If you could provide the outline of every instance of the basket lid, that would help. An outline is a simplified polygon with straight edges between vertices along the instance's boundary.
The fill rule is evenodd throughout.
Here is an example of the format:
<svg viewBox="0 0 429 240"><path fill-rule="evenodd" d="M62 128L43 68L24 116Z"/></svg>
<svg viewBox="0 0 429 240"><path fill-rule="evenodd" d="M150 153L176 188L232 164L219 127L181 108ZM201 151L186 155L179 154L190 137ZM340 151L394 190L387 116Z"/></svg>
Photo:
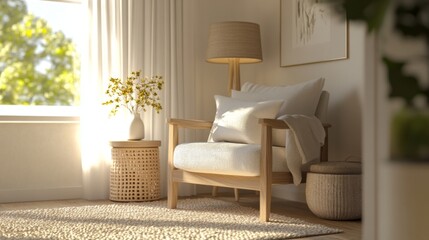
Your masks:
<svg viewBox="0 0 429 240"><path fill-rule="evenodd" d="M336 162L332 161L334 162L322 162L310 165L310 172L316 173L335 174L361 174L362 170L360 162L346 162L342 161L340 162Z"/></svg>

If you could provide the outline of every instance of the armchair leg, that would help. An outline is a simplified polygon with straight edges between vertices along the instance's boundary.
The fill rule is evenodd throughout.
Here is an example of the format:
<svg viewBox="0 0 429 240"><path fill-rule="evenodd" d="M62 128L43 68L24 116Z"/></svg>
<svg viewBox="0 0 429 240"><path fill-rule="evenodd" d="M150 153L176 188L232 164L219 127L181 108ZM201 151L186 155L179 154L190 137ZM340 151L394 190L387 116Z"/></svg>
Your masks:
<svg viewBox="0 0 429 240"><path fill-rule="evenodd" d="M236 188L234 188L234 193L235 201L237 201L238 203L239 199L239 190ZM212 191L212 197L217 197L217 192L218 188L217 186L213 186Z"/></svg>
<svg viewBox="0 0 429 240"><path fill-rule="evenodd" d="M235 201L239 202L237 201L239 201L239 189L235 188L234 187L234 191Z"/></svg>
<svg viewBox="0 0 429 240"><path fill-rule="evenodd" d="M260 221L263 222L268 222L269 220L270 213L271 209L271 187L268 187L264 189L261 189L260 194Z"/></svg>
<svg viewBox="0 0 429 240"><path fill-rule="evenodd" d="M178 183L176 182L170 182L168 188L167 200L167 204L169 209L173 209L177 208L178 192Z"/></svg>
<svg viewBox="0 0 429 240"><path fill-rule="evenodd" d="M217 186L213 186L212 191L212 197L217 197Z"/></svg>
<svg viewBox="0 0 429 240"><path fill-rule="evenodd" d="M269 219L271 208L271 195L272 173L272 128L264 124L262 128L261 141L261 160L260 183L260 221L265 222L269 221Z"/></svg>

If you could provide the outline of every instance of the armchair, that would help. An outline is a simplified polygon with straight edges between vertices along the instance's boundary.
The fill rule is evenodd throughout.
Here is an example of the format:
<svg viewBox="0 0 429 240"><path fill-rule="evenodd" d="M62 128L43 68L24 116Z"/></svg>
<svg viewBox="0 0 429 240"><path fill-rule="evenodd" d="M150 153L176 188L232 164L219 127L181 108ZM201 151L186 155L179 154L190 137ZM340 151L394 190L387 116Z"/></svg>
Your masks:
<svg viewBox="0 0 429 240"><path fill-rule="evenodd" d="M293 183L293 177L286 167L280 163L281 159L285 157L281 150L285 151L284 147L276 147L273 143L273 130L278 129L288 129L289 127L284 121L275 119L262 118L258 120L261 131L260 139L260 144L253 144L222 142L210 143L193 143L192 147L198 151L195 156L186 149L190 145L184 144L179 144L179 128L198 129L208 129L212 128L213 123L208 121L176 119L169 119L168 168L168 208L176 208L178 199L178 183L187 183L207 185L259 191L260 203L260 221L264 222L268 221L271 209L271 184L289 184ZM328 129L331 125L326 122L326 116L329 94L324 90L319 96L315 116L320 119L326 132L325 139L325 145L321 147L320 156L320 161L327 161L328 147ZM197 165L199 170L191 169L195 166L185 164L179 159L188 158L193 159L198 158ZM302 174L302 182L305 182L306 175L304 171ZM238 158L245 159L245 164L241 161L233 161ZM229 155L224 160L225 155Z"/></svg>

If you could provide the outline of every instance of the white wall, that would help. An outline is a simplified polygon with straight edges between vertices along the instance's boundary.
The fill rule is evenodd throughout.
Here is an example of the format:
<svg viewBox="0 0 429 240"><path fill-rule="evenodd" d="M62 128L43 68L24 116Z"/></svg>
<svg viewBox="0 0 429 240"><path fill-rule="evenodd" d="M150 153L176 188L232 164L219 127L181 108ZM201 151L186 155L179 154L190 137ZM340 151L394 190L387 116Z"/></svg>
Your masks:
<svg viewBox="0 0 429 240"><path fill-rule="evenodd" d="M65 199L80 198L82 191L82 175L79 144L79 123L74 121L58 122L45 119L41 121L28 121L28 118L23 121L23 118L11 118L1 117L0 123L0 203L7 202L13 202L58 199Z"/></svg>
<svg viewBox="0 0 429 240"><path fill-rule="evenodd" d="M345 60L292 67L280 67L280 0L237 0L233 1L225 0L212 1L208 0L185 0L185 8L194 10L189 14L185 14L185 26L190 29L189 35L186 35L184 40L193 42L193 50L195 58L187 64L194 64L198 93L197 116L202 119L213 120L215 112L214 94L220 94L227 95L228 66L224 64L212 64L205 61L209 25L214 22L225 21L248 21L260 24L262 37L263 63L257 64L241 65L241 76L242 82L248 81L274 85L296 83L316 78L322 76L326 78L325 87L331 94L329 109L329 122L333 125L329 134L329 161L342 161L351 156L354 161L361 158L361 124L362 94L365 75L364 55L365 51L365 28L352 24L350 26L350 58ZM285 187L275 187L273 193L277 196L302 201L304 200L304 186L297 188L293 186Z"/></svg>

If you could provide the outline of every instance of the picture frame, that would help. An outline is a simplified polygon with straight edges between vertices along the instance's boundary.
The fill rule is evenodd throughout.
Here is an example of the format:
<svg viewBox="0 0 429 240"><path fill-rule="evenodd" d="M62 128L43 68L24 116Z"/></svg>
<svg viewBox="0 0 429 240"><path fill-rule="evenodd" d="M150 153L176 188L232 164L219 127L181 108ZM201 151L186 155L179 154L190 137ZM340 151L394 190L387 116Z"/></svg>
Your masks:
<svg viewBox="0 0 429 240"><path fill-rule="evenodd" d="M280 34L280 63L281 67L286 67L325 62L346 59L348 59L348 24L345 14L340 13L333 2L320 0L281 0L280 5Z"/></svg>

